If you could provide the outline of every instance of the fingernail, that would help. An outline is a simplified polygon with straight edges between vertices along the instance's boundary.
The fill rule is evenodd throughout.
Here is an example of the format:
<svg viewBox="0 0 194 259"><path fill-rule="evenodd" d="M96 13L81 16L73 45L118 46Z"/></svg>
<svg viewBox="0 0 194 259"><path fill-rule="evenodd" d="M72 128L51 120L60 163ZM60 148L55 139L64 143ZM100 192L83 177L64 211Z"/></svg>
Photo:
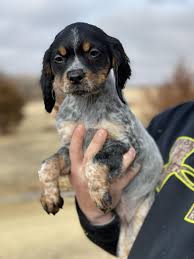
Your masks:
<svg viewBox="0 0 194 259"><path fill-rule="evenodd" d="M78 127L77 125L76 130L80 131L83 130L84 127L83 124L78 124Z"/></svg>
<svg viewBox="0 0 194 259"><path fill-rule="evenodd" d="M135 149L132 147L131 147L127 153L131 156L135 157L136 153Z"/></svg>
<svg viewBox="0 0 194 259"><path fill-rule="evenodd" d="M102 129L101 129L97 131L97 136L100 137L105 137L107 134L106 130Z"/></svg>

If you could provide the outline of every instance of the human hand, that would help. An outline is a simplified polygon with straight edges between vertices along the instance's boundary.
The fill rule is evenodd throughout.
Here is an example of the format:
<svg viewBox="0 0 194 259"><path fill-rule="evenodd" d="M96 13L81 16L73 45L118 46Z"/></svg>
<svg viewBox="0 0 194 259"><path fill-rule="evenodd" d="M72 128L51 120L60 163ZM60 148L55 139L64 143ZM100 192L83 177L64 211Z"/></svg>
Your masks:
<svg viewBox="0 0 194 259"><path fill-rule="evenodd" d="M79 125L74 131L71 141L69 152L70 152L71 168L71 172L69 176L70 181L75 192L76 198L80 208L85 215L92 224L105 224L111 220L113 216L112 212L109 212L106 214L96 207L96 205L89 195L87 180L84 174L84 168L88 160L91 160L101 149L106 140L108 133L106 130L102 129L98 130L94 136L85 153L83 153L82 147L85 134L85 129L83 125ZM127 172L121 177L117 178L111 183L110 192L112 199L112 208L114 209L120 201L121 195L123 190L140 170L140 164L136 168L130 169L129 168L136 155L134 148L130 148L128 152L124 154L123 158L122 167L123 172Z"/></svg>

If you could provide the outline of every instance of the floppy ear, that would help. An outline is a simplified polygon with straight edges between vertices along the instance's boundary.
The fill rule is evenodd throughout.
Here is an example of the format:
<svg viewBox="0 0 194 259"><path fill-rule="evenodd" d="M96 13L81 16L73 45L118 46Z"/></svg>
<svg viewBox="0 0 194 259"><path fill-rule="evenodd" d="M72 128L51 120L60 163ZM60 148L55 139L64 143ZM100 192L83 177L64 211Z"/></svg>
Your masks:
<svg viewBox="0 0 194 259"><path fill-rule="evenodd" d="M52 84L54 77L51 69L50 60L51 52L50 47L45 53L44 55L43 62L42 74L40 79L40 83L45 106L46 111L50 113L52 110L54 106L55 102L55 93L54 93Z"/></svg>
<svg viewBox="0 0 194 259"><path fill-rule="evenodd" d="M124 87L127 80L128 79L130 78L131 74L131 69L129 63L130 62L124 50L122 45L119 40L115 39L117 38L110 37L110 42L112 58L112 65L114 73L116 86L117 92L119 97L124 104L125 102L122 95L122 90Z"/></svg>

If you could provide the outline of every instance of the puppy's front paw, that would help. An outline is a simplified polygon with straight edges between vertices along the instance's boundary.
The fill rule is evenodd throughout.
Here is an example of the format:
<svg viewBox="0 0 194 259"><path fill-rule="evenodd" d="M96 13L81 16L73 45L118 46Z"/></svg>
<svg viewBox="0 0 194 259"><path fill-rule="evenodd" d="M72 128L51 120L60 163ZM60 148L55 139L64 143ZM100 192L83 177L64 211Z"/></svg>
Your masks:
<svg viewBox="0 0 194 259"><path fill-rule="evenodd" d="M52 195L46 194L48 195L42 194L40 200L43 207L45 211L49 214L51 213L51 214L55 215L59 210L60 209L63 207L63 202L64 204L63 198L59 195Z"/></svg>

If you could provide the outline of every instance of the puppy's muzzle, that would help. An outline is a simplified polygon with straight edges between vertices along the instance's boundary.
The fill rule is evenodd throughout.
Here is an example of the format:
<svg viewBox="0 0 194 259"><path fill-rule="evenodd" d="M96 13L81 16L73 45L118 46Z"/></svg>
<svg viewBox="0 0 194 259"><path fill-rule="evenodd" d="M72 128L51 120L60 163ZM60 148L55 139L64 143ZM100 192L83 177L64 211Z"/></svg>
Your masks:
<svg viewBox="0 0 194 259"><path fill-rule="evenodd" d="M76 84L80 84L84 77L85 77L85 73L84 73L83 69L75 69L77 70L72 70L67 73L67 77L70 81L71 83Z"/></svg>

